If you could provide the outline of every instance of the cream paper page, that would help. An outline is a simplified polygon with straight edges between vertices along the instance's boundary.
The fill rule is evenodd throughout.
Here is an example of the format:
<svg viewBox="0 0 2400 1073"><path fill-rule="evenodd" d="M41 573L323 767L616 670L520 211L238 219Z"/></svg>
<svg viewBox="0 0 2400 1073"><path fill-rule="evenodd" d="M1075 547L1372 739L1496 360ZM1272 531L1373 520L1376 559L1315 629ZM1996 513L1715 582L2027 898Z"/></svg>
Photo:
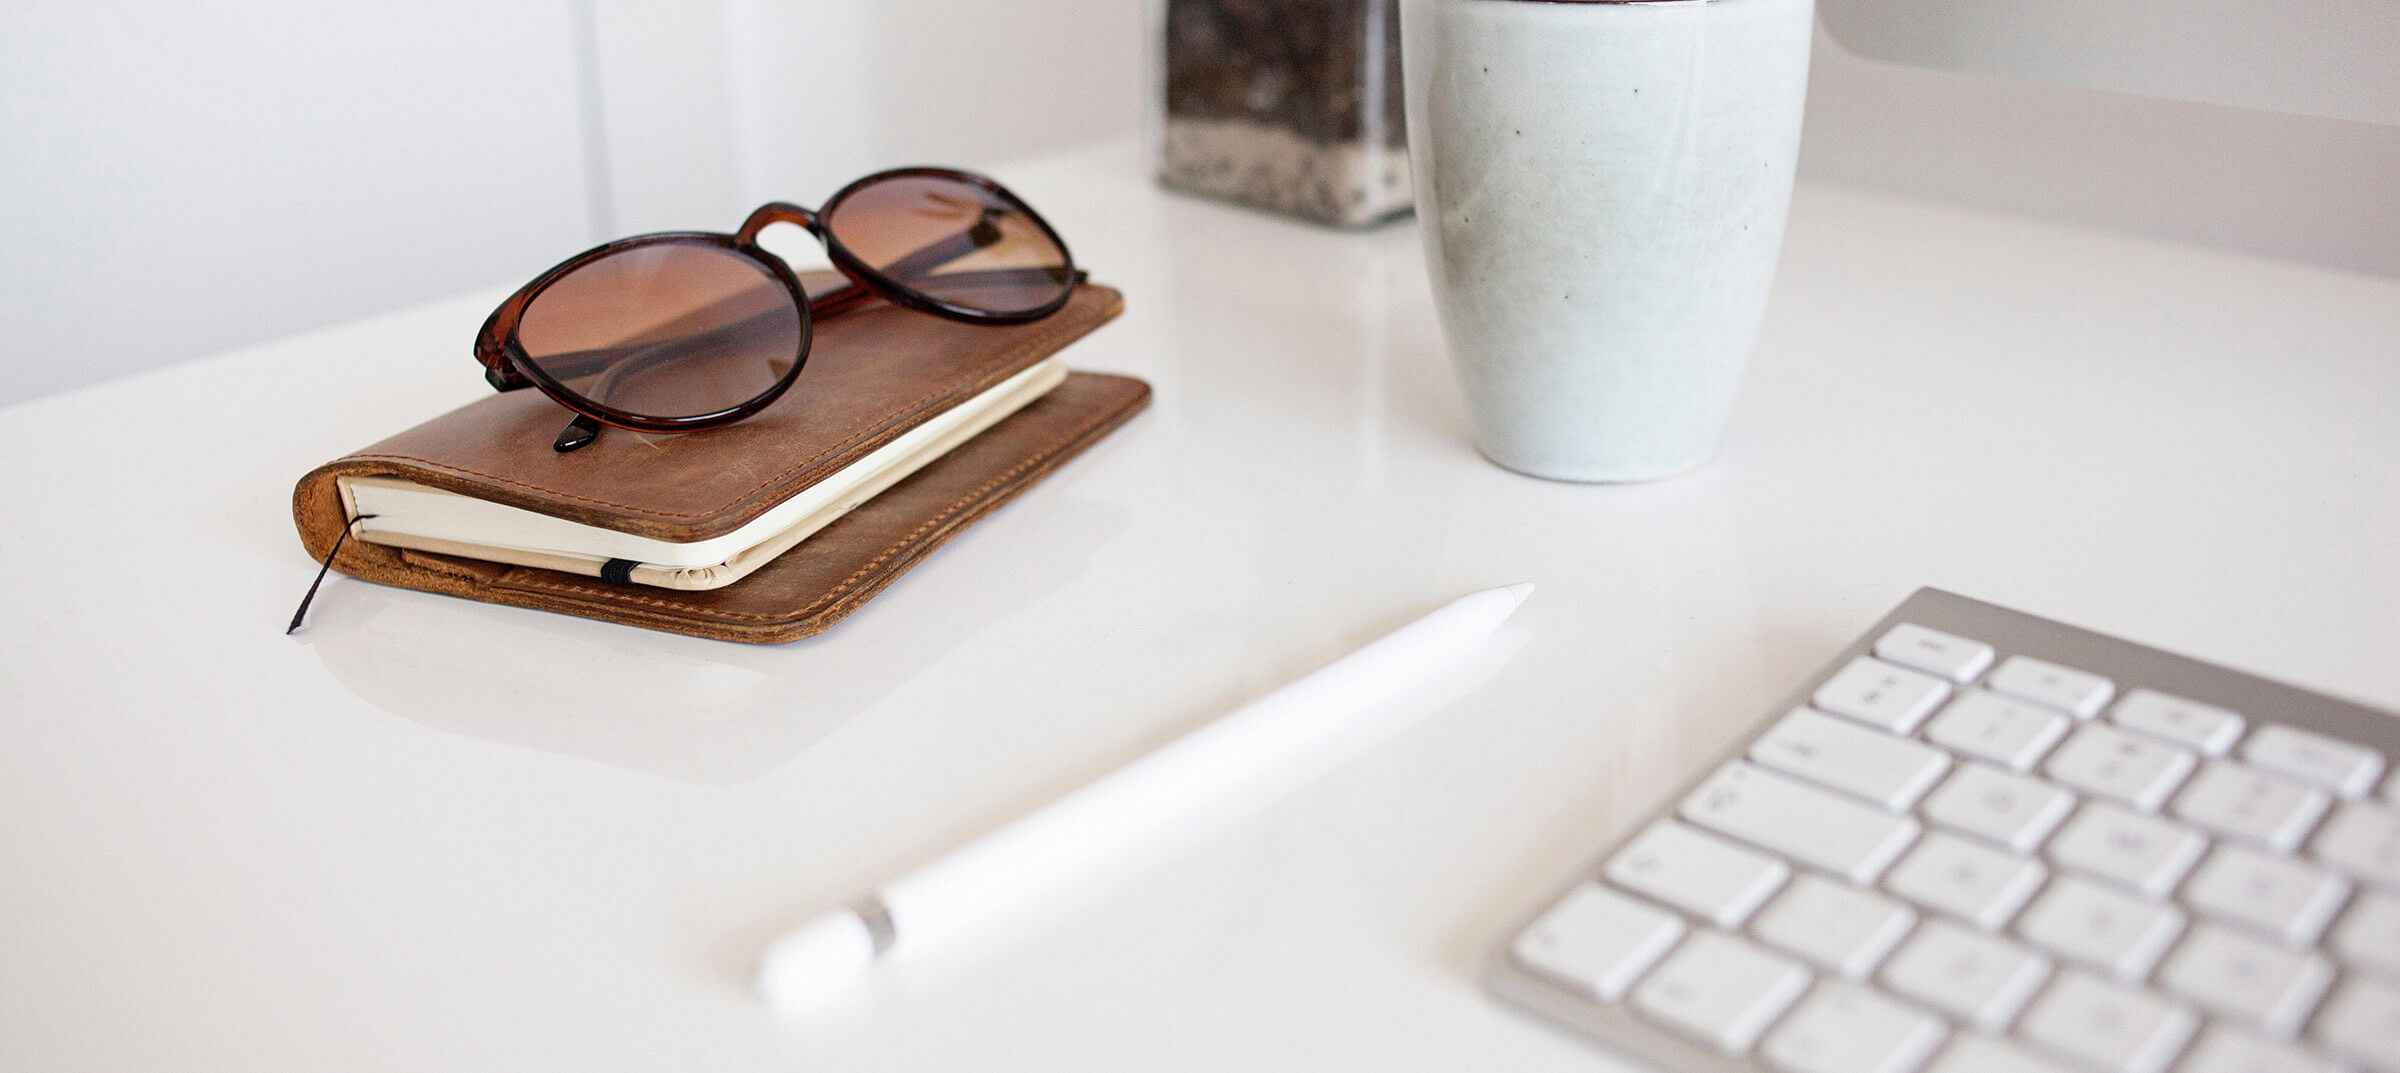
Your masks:
<svg viewBox="0 0 2400 1073"><path fill-rule="evenodd" d="M710 589L732 583L897 482L1050 391L1066 378L1066 369L1053 357L1037 364L915 428L729 534L703 541L676 543L617 532L393 478L342 478L337 482L351 516L376 515L357 524L357 539L391 546L595 576L609 559L627 559L643 564L629 573L635 583L678 589Z"/></svg>

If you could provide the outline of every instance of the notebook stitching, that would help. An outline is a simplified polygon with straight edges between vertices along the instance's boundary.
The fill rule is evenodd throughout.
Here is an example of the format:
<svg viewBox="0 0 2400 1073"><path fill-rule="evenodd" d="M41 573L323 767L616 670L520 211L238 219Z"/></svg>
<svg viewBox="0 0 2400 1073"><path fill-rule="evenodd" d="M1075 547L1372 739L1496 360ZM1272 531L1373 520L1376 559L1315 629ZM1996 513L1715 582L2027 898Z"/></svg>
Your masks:
<svg viewBox="0 0 2400 1073"><path fill-rule="evenodd" d="M1072 433L1055 441L1040 452L1025 459L966 494L877 555L810 604L789 614L769 614L749 612L718 612L708 617L756 620L784 621L805 618L823 608L899 552L915 543L926 532L942 524L964 507L986 495L994 488L1072 444L1081 441L1090 431L1112 418L1127 416L1112 408L1076 427ZM523 589L610 597L613 602L630 602L692 612L688 604L653 597L628 594L621 590L534 581L522 584Z"/></svg>
<svg viewBox="0 0 2400 1073"><path fill-rule="evenodd" d="M724 513L729 507L814 465L826 457L855 446L861 434L853 433L851 438L792 466L731 497L726 505L705 511L685 512L661 511L562 491L468 468L403 454L356 455L357 459L377 459L415 463L431 468L469 475L558 497L660 518L698 518ZM1074 329L1054 329L1030 339L1008 354L1010 361L1027 352L1044 346ZM930 407L933 400L923 400L913 405L897 409L870 426L880 428L901 417ZM1082 330L1086 331L1099 326L1093 323Z"/></svg>

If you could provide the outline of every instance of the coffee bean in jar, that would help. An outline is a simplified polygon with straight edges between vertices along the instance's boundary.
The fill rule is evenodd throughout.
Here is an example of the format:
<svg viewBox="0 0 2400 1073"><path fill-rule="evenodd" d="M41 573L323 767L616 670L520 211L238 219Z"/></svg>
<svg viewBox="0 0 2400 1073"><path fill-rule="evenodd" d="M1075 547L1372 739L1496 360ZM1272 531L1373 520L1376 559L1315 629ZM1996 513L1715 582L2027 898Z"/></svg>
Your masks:
<svg viewBox="0 0 2400 1073"><path fill-rule="evenodd" d="M1412 197L1405 139L1396 0L1164 0L1165 79L1160 180L1170 187L1266 208L1337 226L1365 226L1408 211Z"/></svg>

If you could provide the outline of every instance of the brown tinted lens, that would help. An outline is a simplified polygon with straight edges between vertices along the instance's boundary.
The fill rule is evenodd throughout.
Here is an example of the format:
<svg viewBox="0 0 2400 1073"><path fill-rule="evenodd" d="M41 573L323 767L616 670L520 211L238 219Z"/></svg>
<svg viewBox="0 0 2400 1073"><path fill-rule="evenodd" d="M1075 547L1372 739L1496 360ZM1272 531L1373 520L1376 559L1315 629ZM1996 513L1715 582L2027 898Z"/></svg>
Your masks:
<svg viewBox="0 0 2400 1073"><path fill-rule="evenodd" d="M802 334L799 309L780 279L762 264L724 248L701 242L673 241L631 247L578 267L540 292L527 307L518 326L517 340L532 363L580 396L602 406L648 418L687 418L719 413L755 399L779 383L799 360Z"/></svg>
<svg viewBox="0 0 2400 1073"><path fill-rule="evenodd" d="M895 176L854 189L827 210L823 226L844 248L893 282L949 305L998 314L1027 313L1053 304L1073 285L1067 254L1036 221L1030 209L1011 195L961 180L924 176Z"/></svg>

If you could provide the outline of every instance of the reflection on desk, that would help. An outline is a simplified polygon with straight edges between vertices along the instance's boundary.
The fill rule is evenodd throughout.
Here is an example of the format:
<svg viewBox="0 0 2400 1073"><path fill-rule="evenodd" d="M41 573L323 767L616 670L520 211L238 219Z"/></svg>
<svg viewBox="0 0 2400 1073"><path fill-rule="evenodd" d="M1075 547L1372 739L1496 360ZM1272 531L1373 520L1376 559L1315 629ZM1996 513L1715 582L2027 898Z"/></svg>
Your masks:
<svg viewBox="0 0 2400 1073"><path fill-rule="evenodd" d="M1130 524L1123 508L1063 497L1043 512L1043 533L1053 553L1009 570L946 571L937 590L922 594L934 612L911 617L875 614L873 602L843 624L839 640L821 636L770 648L667 635L649 638L608 623L536 612L496 616L466 601L351 581L328 587L309 628L298 636L343 684L385 711L447 731L589 759L696 784L742 783L774 769L938 660L970 634L1000 622L1087 569L1091 555ZM929 583L905 577L895 584L921 588Z"/></svg>

